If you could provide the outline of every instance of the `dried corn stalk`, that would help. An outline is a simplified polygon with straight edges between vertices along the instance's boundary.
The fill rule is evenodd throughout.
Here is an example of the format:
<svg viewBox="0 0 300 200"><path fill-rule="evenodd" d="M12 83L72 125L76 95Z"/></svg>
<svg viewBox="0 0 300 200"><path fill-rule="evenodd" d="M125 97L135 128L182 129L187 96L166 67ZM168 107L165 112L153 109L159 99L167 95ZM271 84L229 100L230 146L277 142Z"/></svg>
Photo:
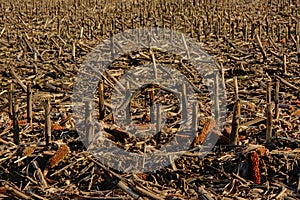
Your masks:
<svg viewBox="0 0 300 200"><path fill-rule="evenodd" d="M261 183L260 176L259 163L259 159L258 155L256 151L252 151L248 153L249 172L249 176L252 181L257 184L259 184Z"/></svg>
<svg viewBox="0 0 300 200"><path fill-rule="evenodd" d="M35 170L35 174L36 174L38 180L43 187L48 187L48 185L46 181L45 177L38 165L38 164L35 160L31 162Z"/></svg>

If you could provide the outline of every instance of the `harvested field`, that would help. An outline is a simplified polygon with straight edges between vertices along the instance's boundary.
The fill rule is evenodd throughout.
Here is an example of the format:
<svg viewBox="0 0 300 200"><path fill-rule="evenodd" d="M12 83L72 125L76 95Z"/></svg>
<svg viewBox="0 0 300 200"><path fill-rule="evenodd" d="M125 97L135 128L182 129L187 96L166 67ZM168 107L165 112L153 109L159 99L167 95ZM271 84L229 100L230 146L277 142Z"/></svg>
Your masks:
<svg viewBox="0 0 300 200"><path fill-rule="evenodd" d="M143 0L121 1L93 0L50 0L42 1L0 0L0 199L296 199L300 197L300 0L253 1L249 0L173 0L149 1ZM128 47L111 38L117 37L121 32L144 27L153 27L153 32L158 31L157 27L176 31L164 33L166 37L182 36L182 44L177 44L176 48L183 51L186 57L170 53L158 48L146 48L115 56ZM81 99L82 112L74 112L75 81L79 73L91 74L89 82L97 82L97 89L91 92L93 105ZM93 61L90 53L99 50L98 44L107 40L111 45L104 57L114 61L105 71L84 71L84 65ZM214 63L215 71L206 70L204 77L188 59L196 54L188 44L189 36L212 57L203 57ZM145 71L148 65L161 80L181 83L174 89L161 84L146 84L137 92L133 90L149 77ZM161 167L155 170L129 172L152 162ZM206 138L216 138L211 151L205 151ZM130 70L140 79L124 81L123 76ZM158 154L164 146L173 143L175 151ZM114 105L130 109L129 113L115 114ZM152 152L155 157L139 162L134 159ZM182 122L192 127L190 132L179 129ZM117 148L136 156L129 157L112 150ZM116 94L122 94L127 103L121 104ZM106 155L95 155L99 148L106 149ZM97 131L102 133L105 141L97 140ZM163 70L159 64L170 66L170 71ZM78 131L80 125L84 125L84 135ZM126 163L121 168L115 160ZM142 41L146 33L139 33ZM189 91L196 94L191 98ZM171 75L177 72L175 80ZM193 102L189 107L187 101Z"/></svg>

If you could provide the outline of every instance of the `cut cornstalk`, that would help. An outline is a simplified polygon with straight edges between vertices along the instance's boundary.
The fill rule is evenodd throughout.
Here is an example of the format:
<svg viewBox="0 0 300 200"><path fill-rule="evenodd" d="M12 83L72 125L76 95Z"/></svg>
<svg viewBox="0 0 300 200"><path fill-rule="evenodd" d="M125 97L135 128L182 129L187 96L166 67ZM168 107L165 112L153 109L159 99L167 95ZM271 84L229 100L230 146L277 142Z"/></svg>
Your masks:
<svg viewBox="0 0 300 200"><path fill-rule="evenodd" d="M268 81L267 86L266 98L267 100L267 108L266 112L267 114L266 131L266 137L267 143L270 143L272 138L272 119L273 121L272 111L271 94L271 83L269 82Z"/></svg>
<svg viewBox="0 0 300 200"><path fill-rule="evenodd" d="M235 103L234 110L233 110L232 127L231 135L230 139L230 143L233 145L237 145L238 143L239 134L240 120L240 109L241 105L240 104L240 100L238 99Z"/></svg>
<svg viewBox="0 0 300 200"><path fill-rule="evenodd" d="M48 146L51 142L51 127L50 110L51 110L50 101L49 99L46 99L44 103L44 107L45 113L44 112L45 118L45 131L44 129L45 134L46 146Z"/></svg>
<svg viewBox="0 0 300 200"><path fill-rule="evenodd" d="M31 85L29 82L27 85L27 123L31 124L29 125L32 126L32 96Z"/></svg>

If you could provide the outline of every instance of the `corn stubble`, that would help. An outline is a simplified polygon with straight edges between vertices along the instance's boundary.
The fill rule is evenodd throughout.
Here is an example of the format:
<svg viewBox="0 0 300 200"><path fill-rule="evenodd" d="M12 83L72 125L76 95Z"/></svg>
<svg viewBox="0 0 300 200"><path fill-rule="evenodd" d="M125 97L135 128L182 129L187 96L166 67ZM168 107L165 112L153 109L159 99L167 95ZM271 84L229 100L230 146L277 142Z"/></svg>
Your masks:
<svg viewBox="0 0 300 200"><path fill-rule="evenodd" d="M12 1L0 0L0 97L0 198L43 199L77 198L82 199L102 198L211 199L233 198L244 199L274 198L299 199L300 181L298 172L300 131L299 119L300 101L299 65L300 61L300 2L292 0L262 1L200 1L196 0L178 1L169 0L155 1L138 0L124 1L91 0L87 1L66 0L26 1L17 0ZM216 122L211 117L210 103L205 95L198 95L199 110L195 111L193 121L193 131L198 134L191 144L191 148L198 149L209 135L217 134L219 139L214 151L204 158L199 158L198 152L190 151L172 164L154 172L135 175L116 172L100 164L90 156L78 139L78 134L75 130L74 121L78 116L72 115L72 90L74 78L86 57L101 41L128 29L152 26L170 28L183 33L197 40L204 50L214 57L222 73L222 80L215 79L215 93L219 98L223 95L218 86L222 84L226 89L227 112L219 116L215 113L217 120L224 114L225 128L219 132L216 128ZM113 85L120 84L119 88L129 93L136 82L132 81L124 86L118 82L123 74L137 65L154 61L157 66L161 63L168 64L186 76L191 85L201 91L201 78L185 59L155 51L146 50L132 53L116 59L110 69L103 75L98 74L101 80L96 97L100 123L106 123L105 135L118 146L142 152L147 147L154 151L158 150L151 138L146 138L147 142L130 133L126 127L113 127L114 119L111 113L110 95ZM166 111L171 122L175 124L180 117L178 103L168 92L161 96L161 87L148 99L143 95L138 94L127 106L131 112L127 113L128 125L131 119L140 127L152 127L146 124L161 111ZM158 138L163 142L172 141L178 129L176 126L168 127L154 126L160 133ZM125 48L111 38L109 58L115 58L116 52ZM239 162L246 162L249 170L245 176L238 174ZM54 154L50 150L56 142L64 142ZM154 105L161 102L160 109L148 111L148 104ZM184 43L187 56L194 55ZM44 108L41 100L45 98L50 100ZM17 151L21 145L27 146L21 151ZM214 98L213 104L222 103ZM186 103L187 96L183 95L182 100ZM161 103L170 101L172 106ZM64 159L69 154L73 159ZM269 98L275 92L274 100ZM189 119L185 112L183 119ZM48 170L54 173L47 176ZM157 76L158 66L154 70ZM92 134L89 140L94 138Z"/></svg>

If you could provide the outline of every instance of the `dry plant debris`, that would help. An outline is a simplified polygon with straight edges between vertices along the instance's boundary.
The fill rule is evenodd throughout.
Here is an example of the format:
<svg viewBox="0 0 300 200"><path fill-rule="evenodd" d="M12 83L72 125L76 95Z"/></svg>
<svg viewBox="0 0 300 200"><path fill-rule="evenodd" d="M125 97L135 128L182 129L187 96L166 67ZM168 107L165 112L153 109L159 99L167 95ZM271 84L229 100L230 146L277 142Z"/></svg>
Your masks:
<svg viewBox="0 0 300 200"><path fill-rule="evenodd" d="M254 1L220 0L203 1L197 0L173 0L149 1L143 0L121 1L97 0L80 1L72 0L51 0L42 1L0 0L0 183L0 198L13 199L300 199L300 156L300 125L300 2L296 0ZM104 39L128 29L152 26L164 27L180 31L193 38L216 60L224 79L218 81L225 86L227 110L222 132L215 132L212 128L210 95L193 67L177 56L158 51L146 50L131 53L115 60L105 75L102 89L104 100L95 95L95 102L103 101L105 106L97 109L102 111L92 116L100 117L104 128L105 135L119 147L132 152L141 152L145 145L152 146L151 151L157 151L157 144L164 144L172 140L178 128L175 124L182 118L178 102L172 92L158 86L146 87L131 99L131 119L136 123L135 127L116 127L112 118L110 98L114 85L128 69L152 62L168 64L186 76L190 84L201 92L198 96L198 117L199 121L196 132L199 136L193 149L169 165L154 172L131 174L123 173L109 168L96 160L84 147L74 125L74 120L78 120L78 116L73 115L71 98L74 79L87 55ZM136 135L151 127L149 103L160 103L170 125L161 129L161 135L136 137L128 133L134 129ZM197 149L207 131L211 129L212 134L218 134L220 139L212 152L201 158ZM238 121L236 144L230 144L233 113L237 95L240 102L240 111ZM45 124L44 101L50 99L50 123ZM272 130L272 140L266 143L266 130ZM267 87L271 87L271 102L266 102ZM45 130L49 132L48 145L46 145ZM279 90L274 89L279 80ZM267 105L269 111L268 116L266 112ZM273 114L273 119L267 123Z"/></svg>

